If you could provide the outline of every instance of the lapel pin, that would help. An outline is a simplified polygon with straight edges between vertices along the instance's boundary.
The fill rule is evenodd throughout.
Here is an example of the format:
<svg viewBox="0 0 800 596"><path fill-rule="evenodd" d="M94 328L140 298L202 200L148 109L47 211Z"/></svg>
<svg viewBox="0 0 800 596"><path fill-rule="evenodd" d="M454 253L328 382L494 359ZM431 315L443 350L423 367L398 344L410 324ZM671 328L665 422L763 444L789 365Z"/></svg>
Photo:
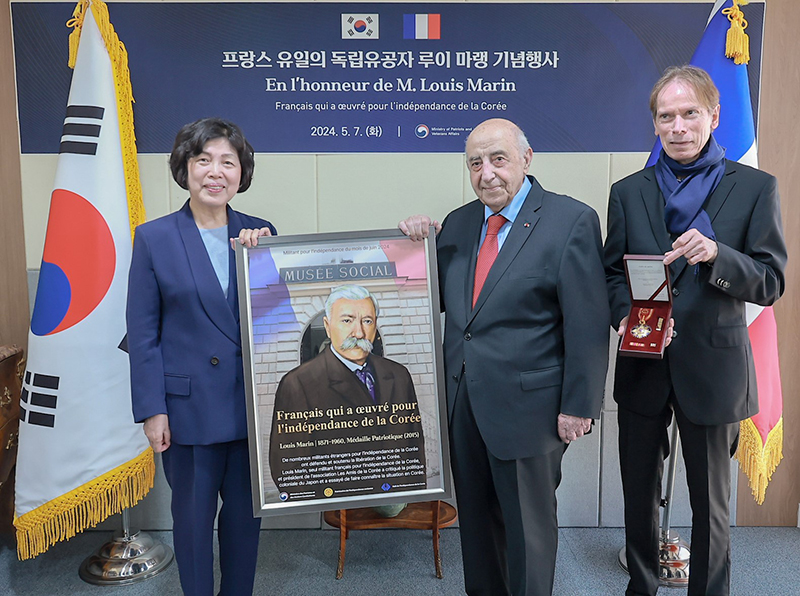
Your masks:
<svg viewBox="0 0 800 596"><path fill-rule="evenodd" d="M523 224L525 228L529 228L530 227L530 223L528 222L526 222Z"/></svg>

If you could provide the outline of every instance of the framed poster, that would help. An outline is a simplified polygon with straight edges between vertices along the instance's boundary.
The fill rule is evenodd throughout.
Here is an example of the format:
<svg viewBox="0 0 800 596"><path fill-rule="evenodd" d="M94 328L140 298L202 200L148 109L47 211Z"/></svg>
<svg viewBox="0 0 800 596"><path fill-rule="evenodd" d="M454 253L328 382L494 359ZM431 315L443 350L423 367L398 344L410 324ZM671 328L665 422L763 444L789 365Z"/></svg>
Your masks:
<svg viewBox="0 0 800 596"><path fill-rule="evenodd" d="M434 241L413 242L396 229L361 232L264 237L251 250L237 244L237 269L253 490L254 514L261 516L445 499L451 495L438 282Z"/></svg>

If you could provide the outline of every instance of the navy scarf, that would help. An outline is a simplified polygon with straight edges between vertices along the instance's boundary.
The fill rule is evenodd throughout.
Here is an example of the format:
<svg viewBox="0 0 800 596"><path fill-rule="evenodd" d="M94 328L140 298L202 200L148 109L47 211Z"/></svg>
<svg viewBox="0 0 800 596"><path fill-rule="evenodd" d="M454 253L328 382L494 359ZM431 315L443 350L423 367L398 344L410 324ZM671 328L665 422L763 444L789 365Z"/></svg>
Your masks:
<svg viewBox="0 0 800 596"><path fill-rule="evenodd" d="M682 234L693 227L712 240L716 239L708 214L703 209L703 205L719 184L725 172L725 149L718 144L712 135L698 159L688 164L681 164L667 156L663 148L655 165L657 183L666 201L665 210L665 220L668 231L672 234Z"/></svg>

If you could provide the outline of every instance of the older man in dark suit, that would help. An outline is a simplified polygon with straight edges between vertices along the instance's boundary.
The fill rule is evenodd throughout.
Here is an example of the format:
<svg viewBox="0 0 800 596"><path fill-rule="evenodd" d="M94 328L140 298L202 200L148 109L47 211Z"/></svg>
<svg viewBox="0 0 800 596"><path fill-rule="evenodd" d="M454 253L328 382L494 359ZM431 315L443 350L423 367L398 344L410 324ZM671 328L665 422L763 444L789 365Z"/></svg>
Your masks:
<svg viewBox="0 0 800 596"><path fill-rule="evenodd" d="M623 254L664 254L673 282L673 315L676 334L662 361L623 357L617 360L614 395L619 405L619 444L625 506L627 560L631 578L626 595L655 595L658 588L658 512L663 462L670 448L666 430L674 412L680 431L693 516L689 595L727 596L730 588L730 542L729 533L730 457L736 446L740 421L758 412L754 366L745 318L745 302L769 306L783 294L787 253L782 231L776 179L766 173L728 160L712 134L720 118L719 93L706 71L690 66L669 68L652 89L650 104L656 132L664 148L656 165L640 171L615 184L611 189L605 257L612 319L621 336L625 331L630 304L623 265Z"/></svg>
<svg viewBox="0 0 800 596"><path fill-rule="evenodd" d="M477 200L451 212L441 226L426 216L415 216L400 222L400 228L414 239L426 236L432 222L436 230L440 288L446 318L445 360L451 455L459 511L466 590L469 595L548 595L552 592L558 533L555 492L561 478L561 460L567 444L590 431L592 419L599 416L607 367L609 314L602 262L600 229L597 215L590 207L571 198L545 191L532 176L527 176L533 153L523 132L509 120L490 119L475 127L466 143L466 161Z"/></svg>
<svg viewBox="0 0 800 596"><path fill-rule="evenodd" d="M285 476L298 466L291 458L321 454L353 453L365 449L401 449L403 464L397 467L393 458L390 472L369 467L347 487L370 487L375 491L390 492L392 483L401 480L406 490L426 487L426 464L424 438L416 394L410 373L403 365L372 353L373 343L377 335L378 302L364 286L344 285L333 289L326 302L323 323L331 343L318 356L287 373L282 379L276 392L270 443L270 465L272 477L280 490L301 488ZM326 486L312 482L306 489L321 493ZM382 417L384 424L364 426L364 420L374 421ZM346 488L344 483L333 484L334 490ZM303 430L299 422L315 429Z"/></svg>

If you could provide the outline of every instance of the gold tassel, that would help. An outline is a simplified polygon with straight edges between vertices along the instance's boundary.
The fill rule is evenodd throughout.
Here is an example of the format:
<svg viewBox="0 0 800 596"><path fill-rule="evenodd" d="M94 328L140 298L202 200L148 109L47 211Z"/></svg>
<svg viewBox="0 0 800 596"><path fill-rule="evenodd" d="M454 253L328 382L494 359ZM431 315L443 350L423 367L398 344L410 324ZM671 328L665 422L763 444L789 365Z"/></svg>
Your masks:
<svg viewBox="0 0 800 596"><path fill-rule="evenodd" d="M765 499L766 490L774 472L783 457L782 449L783 443L783 418L781 417L775 426L769 433L765 444L762 444L761 436L752 420L747 418L740 423L740 432L739 445L735 457L739 461L741 469L748 478L749 486L758 505L762 505Z"/></svg>
<svg viewBox="0 0 800 596"><path fill-rule="evenodd" d="M734 59L735 64L739 65L749 63L750 58L749 47L749 37L744 31L748 25L743 13L739 6L748 4L750 0L733 0L733 6L722 10L727 17L731 24L726 37L726 57Z"/></svg>
<svg viewBox="0 0 800 596"><path fill-rule="evenodd" d="M88 528L93 527L110 516L133 506L146 496L153 485L155 473L154 456L153 450L149 447L132 460L81 486L68 493L64 494L25 514L14 519L16 530L18 559L24 560L36 557L58 542L68 539Z"/></svg>
<svg viewBox="0 0 800 596"><path fill-rule="evenodd" d="M70 50L69 67L74 68L78 45L87 7L91 5L92 12L110 58L115 83L123 164L127 196L131 237L133 239L135 227L145 221L145 217L136 147L132 105L135 101L132 92L127 51L124 45L119 39L110 21L107 4L99 0L80 0L73 13L73 18L67 22L67 26L74 28L69 38Z"/></svg>

